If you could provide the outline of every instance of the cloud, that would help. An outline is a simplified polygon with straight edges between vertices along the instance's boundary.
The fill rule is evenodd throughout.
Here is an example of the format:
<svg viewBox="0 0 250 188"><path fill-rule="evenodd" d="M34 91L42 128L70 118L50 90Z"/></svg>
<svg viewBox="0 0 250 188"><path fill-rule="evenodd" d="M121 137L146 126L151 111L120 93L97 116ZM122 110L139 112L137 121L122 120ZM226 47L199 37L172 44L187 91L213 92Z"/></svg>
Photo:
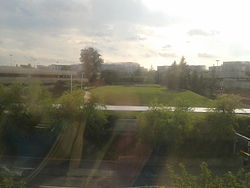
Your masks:
<svg viewBox="0 0 250 188"><path fill-rule="evenodd" d="M137 35L132 35L130 36L126 37L128 38L124 38L129 41L143 41L147 39L146 37L142 37Z"/></svg>
<svg viewBox="0 0 250 188"><path fill-rule="evenodd" d="M171 58L176 57L176 54L174 53L160 53L158 54L162 57L167 57Z"/></svg>
<svg viewBox="0 0 250 188"><path fill-rule="evenodd" d="M193 30L189 30L187 33L188 35L193 36L212 36L220 33L217 31L205 31L201 29L191 29Z"/></svg>
<svg viewBox="0 0 250 188"><path fill-rule="evenodd" d="M145 51L147 52L142 55L146 58L149 58L158 56L158 53L151 49L146 49ZM142 45L142 50L144 48Z"/></svg>
<svg viewBox="0 0 250 188"><path fill-rule="evenodd" d="M66 0L68 1L54 0L33 1L27 0L8 0L10 1L1 0L0 15L1 28L13 28L27 30L50 32L59 32L64 29L75 28L80 30L86 34L106 35L110 33L110 28L107 26L118 24L138 24L156 26L160 26L170 24L171 20L164 15L160 13L150 11L143 5L141 1L133 0L90 0Z"/></svg>
<svg viewBox="0 0 250 188"><path fill-rule="evenodd" d="M200 58L216 58L216 56L212 54L204 53L198 53L197 57L198 56Z"/></svg>
<svg viewBox="0 0 250 188"><path fill-rule="evenodd" d="M165 45L161 48L166 49L172 48L172 45L168 44L166 45Z"/></svg>
<svg viewBox="0 0 250 188"><path fill-rule="evenodd" d="M174 23L172 18L162 13L149 10L140 0L65 0L41 0L37 1L23 0L0 0L0 47L10 51L13 50L17 53L26 54L27 56L31 55L35 57L46 56L54 58L62 56L67 59L74 57L78 54L80 49L89 46L93 46L112 56L112 47L118 48L114 53L121 57L123 53L129 54L127 48L132 49L136 42L141 44L148 39L147 29L154 27L161 27L168 26ZM16 55L16 59L20 56Z"/></svg>

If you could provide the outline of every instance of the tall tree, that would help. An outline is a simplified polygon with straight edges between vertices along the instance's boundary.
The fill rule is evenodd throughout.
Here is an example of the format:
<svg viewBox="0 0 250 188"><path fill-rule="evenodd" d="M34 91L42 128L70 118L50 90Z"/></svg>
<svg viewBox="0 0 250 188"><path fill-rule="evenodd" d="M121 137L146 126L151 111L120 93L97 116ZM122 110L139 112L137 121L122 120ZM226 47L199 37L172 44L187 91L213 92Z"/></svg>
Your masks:
<svg viewBox="0 0 250 188"><path fill-rule="evenodd" d="M218 84L218 80L216 72L216 68L215 70L214 66L210 74L210 77L207 82L208 89L209 95L210 97L214 97L216 93L216 89L217 91L219 87Z"/></svg>
<svg viewBox="0 0 250 188"><path fill-rule="evenodd" d="M153 69L152 64L150 70L146 72L144 80L144 83L151 84L155 84L156 82L156 71Z"/></svg>
<svg viewBox="0 0 250 188"><path fill-rule="evenodd" d="M100 73L101 65L103 62L103 58L102 60L101 56L97 50L92 47L90 47L88 48L82 49L80 55L80 62L84 63L83 64L84 74L85 76L89 81L90 82L97 80Z"/></svg>
<svg viewBox="0 0 250 188"><path fill-rule="evenodd" d="M179 89L179 77L178 64L177 66L176 61L174 61L172 65L170 67L166 72L165 79L166 86L170 89Z"/></svg>
<svg viewBox="0 0 250 188"><path fill-rule="evenodd" d="M186 62L184 57L182 56L181 60L178 67L179 69L179 88L182 89L189 89L190 77L190 71L189 67Z"/></svg>

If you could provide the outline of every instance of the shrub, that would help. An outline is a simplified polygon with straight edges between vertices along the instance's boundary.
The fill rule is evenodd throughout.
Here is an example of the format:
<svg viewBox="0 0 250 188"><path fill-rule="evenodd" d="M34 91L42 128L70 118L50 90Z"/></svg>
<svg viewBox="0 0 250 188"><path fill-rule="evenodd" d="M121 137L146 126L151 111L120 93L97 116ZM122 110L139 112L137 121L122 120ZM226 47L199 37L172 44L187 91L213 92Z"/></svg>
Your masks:
<svg viewBox="0 0 250 188"><path fill-rule="evenodd" d="M201 170L200 175L196 176L192 175L193 174L188 173L184 165L182 164L179 165L180 171L180 173L176 173L171 166L167 166L170 181L169 185L178 188L248 188L250 185L250 173L246 172L242 169L241 169L235 174L231 172L230 171L221 176L217 176L210 171L207 164L203 162L200 166Z"/></svg>

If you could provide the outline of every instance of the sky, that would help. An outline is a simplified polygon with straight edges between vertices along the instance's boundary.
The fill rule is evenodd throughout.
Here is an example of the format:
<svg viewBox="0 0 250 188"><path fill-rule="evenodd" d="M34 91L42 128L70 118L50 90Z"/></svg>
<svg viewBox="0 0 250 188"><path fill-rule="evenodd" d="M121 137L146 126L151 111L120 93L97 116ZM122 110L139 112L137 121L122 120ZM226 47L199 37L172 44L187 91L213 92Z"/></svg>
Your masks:
<svg viewBox="0 0 250 188"><path fill-rule="evenodd" d="M162 65L169 65L174 61L179 61L183 55L188 64L213 66L218 59L220 65L224 61L250 61L250 26L249 22L250 14L249 8L250 2L246 0L143 0L0 0L0 65L10 65L31 63L32 65L65 64L74 64L79 63L80 50L91 46L98 50L105 62L137 62L146 68Z"/></svg>

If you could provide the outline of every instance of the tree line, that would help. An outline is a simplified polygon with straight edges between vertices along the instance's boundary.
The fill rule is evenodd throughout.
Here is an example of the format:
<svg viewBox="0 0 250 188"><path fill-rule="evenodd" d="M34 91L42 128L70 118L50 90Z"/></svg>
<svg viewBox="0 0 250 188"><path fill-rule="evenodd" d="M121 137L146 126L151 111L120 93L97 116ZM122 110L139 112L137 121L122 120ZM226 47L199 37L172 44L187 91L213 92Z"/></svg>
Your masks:
<svg viewBox="0 0 250 188"><path fill-rule="evenodd" d="M163 85L170 89L178 90L182 89L186 90L190 90L199 94L204 95L210 97L214 96L219 88L219 83L215 76L215 72L213 71L208 75L204 75L205 71L201 71L193 70L190 67L186 62L184 57L182 57L178 65L175 60L172 65L164 72L162 76L163 78L158 82Z"/></svg>
<svg viewBox="0 0 250 188"><path fill-rule="evenodd" d="M93 84L98 81L104 84L131 84L138 83L142 84L145 83L152 84L156 83L156 72L151 68L148 72L146 69L139 66L134 70L130 72L127 72L123 70L118 71L112 70L102 70L102 66L104 62L105 61L101 58L101 54L100 54L97 49L90 47L88 48L82 49L80 55L80 62L81 62L83 66L84 76L88 79L90 84Z"/></svg>
<svg viewBox="0 0 250 188"><path fill-rule="evenodd" d="M85 77L89 80L90 84L100 81L104 84L154 84L160 84L165 86L170 89L177 90L190 90L199 94L210 97L214 97L220 88L219 87L219 81L216 77L215 70L210 71L206 76L204 71L193 70L186 62L185 58L183 56L179 63L173 62L171 66L168 69L161 73L154 70L152 67L148 70L139 68L132 73L120 72L113 70L102 70L101 68L104 62L105 61L101 58L101 54L95 49L91 47L81 50L80 58L80 62L82 62Z"/></svg>

